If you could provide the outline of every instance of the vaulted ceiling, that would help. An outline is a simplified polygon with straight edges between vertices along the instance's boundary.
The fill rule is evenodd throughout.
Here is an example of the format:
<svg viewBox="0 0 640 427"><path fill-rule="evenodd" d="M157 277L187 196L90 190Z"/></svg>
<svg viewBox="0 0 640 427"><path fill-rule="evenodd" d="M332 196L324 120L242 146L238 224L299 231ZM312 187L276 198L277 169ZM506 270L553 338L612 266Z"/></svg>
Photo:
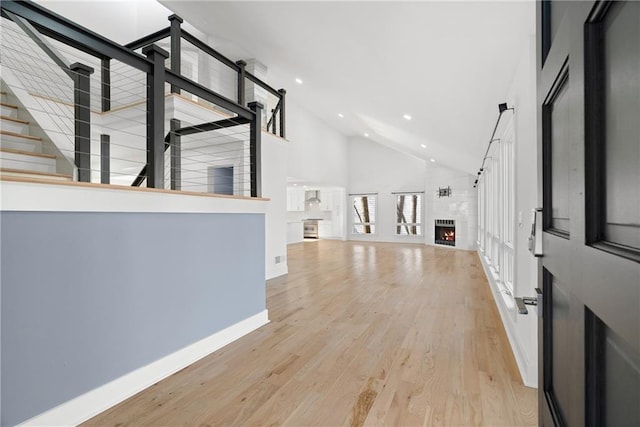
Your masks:
<svg viewBox="0 0 640 427"><path fill-rule="evenodd" d="M269 82L274 86L287 88L287 96L348 136L368 134L370 139L418 156L474 173L479 166L498 113L497 105L504 101L518 63L526 52L534 33L535 7L533 2L418 2L382 1L320 2L170 1L161 2L200 30L218 40L217 48L233 58L255 58L267 65ZM411 121L402 117L410 114Z"/></svg>
<svg viewBox="0 0 640 427"><path fill-rule="evenodd" d="M451 1L443 2L421 1L210 1L162 0L161 3L214 40L214 47L234 60L256 58L268 67L267 81L276 88L287 88L287 98L301 105L347 136L368 134L369 139L417 156L473 173L478 169L498 114L497 105L505 100L518 63L527 54L535 29L535 3L531 1ZM166 26L169 11L153 0L114 2L95 1L89 2L37 0L48 7L122 44ZM113 22L121 23L114 33ZM403 119L404 114L411 115L411 120Z"/></svg>

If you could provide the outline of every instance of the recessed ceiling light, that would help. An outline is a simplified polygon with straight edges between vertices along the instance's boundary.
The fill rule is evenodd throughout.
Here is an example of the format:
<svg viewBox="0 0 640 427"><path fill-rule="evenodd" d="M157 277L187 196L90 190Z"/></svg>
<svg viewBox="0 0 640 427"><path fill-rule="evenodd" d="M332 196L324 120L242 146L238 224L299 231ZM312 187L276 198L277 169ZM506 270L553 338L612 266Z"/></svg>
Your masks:
<svg viewBox="0 0 640 427"><path fill-rule="evenodd" d="M434 158L430 158L431 163L432 162L435 162L435 159Z"/></svg>
<svg viewBox="0 0 640 427"><path fill-rule="evenodd" d="M338 117L340 118L344 118L344 115L342 113L338 113Z"/></svg>
<svg viewBox="0 0 640 427"><path fill-rule="evenodd" d="M368 137L370 135L368 133L364 133L364 137Z"/></svg>
<svg viewBox="0 0 640 427"><path fill-rule="evenodd" d="M295 184L294 182L293 186L297 186L296 182Z"/></svg>
<svg viewBox="0 0 640 427"><path fill-rule="evenodd" d="M297 84L302 84L303 82L300 78L296 78L295 81Z"/></svg>
<svg viewBox="0 0 640 427"><path fill-rule="evenodd" d="M411 120L412 118L412 116L408 114L404 114L403 117L406 120Z"/></svg>
<svg viewBox="0 0 640 427"><path fill-rule="evenodd" d="M426 145L425 144L421 144L421 147L424 149L426 149Z"/></svg>

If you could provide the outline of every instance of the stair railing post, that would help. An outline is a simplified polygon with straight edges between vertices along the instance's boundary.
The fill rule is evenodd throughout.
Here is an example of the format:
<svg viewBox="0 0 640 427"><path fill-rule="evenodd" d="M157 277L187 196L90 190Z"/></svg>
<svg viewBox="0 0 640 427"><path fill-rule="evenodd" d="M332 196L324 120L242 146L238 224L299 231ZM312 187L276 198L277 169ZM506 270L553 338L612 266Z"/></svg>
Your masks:
<svg viewBox="0 0 640 427"><path fill-rule="evenodd" d="M91 182L91 133L90 98L90 75L94 72L93 68L81 63L74 63L69 66L74 75L74 125L75 147L75 163L78 170L78 181L83 182Z"/></svg>
<svg viewBox="0 0 640 427"><path fill-rule="evenodd" d="M271 115L270 120L272 124L272 134L275 135L276 135L276 125L277 127L276 118L276 113L278 109L276 104L276 108L272 109L271 110ZM267 132L269 131L269 127L267 123Z"/></svg>
<svg viewBox="0 0 640 427"><path fill-rule="evenodd" d="M164 114L165 60L169 57L169 53L156 45L152 44L143 48L142 53L154 64L151 73L147 74L147 133L146 137L147 143L147 187L152 188L164 188Z"/></svg>
<svg viewBox="0 0 640 427"><path fill-rule="evenodd" d="M181 190L181 137L174 132L181 128L181 122L177 119L170 119L170 132L169 136L170 152L170 172L171 190Z"/></svg>
<svg viewBox="0 0 640 427"><path fill-rule="evenodd" d="M254 101L248 104L249 109L255 113L255 118L250 124L250 171L251 193L251 197L262 197L261 184L261 138L262 128L261 124L262 118L262 109L264 108L262 104Z"/></svg>
<svg viewBox="0 0 640 427"><path fill-rule="evenodd" d="M279 89L278 91L280 94L280 107L279 111L280 131L280 137L286 138L286 132L285 128L286 124L286 113L285 115L286 108L285 99L286 93L286 89Z"/></svg>
<svg viewBox="0 0 640 427"><path fill-rule="evenodd" d="M100 153L101 165L101 184L110 184L110 135L104 134L100 134L100 145L101 149Z"/></svg>
<svg viewBox="0 0 640 427"><path fill-rule="evenodd" d="M245 87L246 75L246 68L247 62L240 60L235 63L239 66L237 81L237 94L238 104L244 106L246 101Z"/></svg>
<svg viewBox="0 0 640 427"><path fill-rule="evenodd" d="M170 67L171 71L181 76L181 23L183 23L183 19L177 15L173 14L167 18L170 22L170 47L171 45ZM180 88L174 85L171 85L171 93L181 94Z"/></svg>
<svg viewBox="0 0 640 427"><path fill-rule="evenodd" d="M106 58L101 60L101 108L102 112L110 111L111 107L110 74L110 59Z"/></svg>

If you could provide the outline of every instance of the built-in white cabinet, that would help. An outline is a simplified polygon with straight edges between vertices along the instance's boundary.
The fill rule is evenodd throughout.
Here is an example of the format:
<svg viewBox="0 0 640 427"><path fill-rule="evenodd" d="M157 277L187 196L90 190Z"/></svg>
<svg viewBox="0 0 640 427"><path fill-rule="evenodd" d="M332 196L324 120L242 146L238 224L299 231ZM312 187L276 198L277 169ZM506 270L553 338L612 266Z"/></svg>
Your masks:
<svg viewBox="0 0 640 427"><path fill-rule="evenodd" d="M333 196L333 191L328 190L326 191L320 191L319 196L321 201L320 206L322 211L331 211L334 209L333 202L334 197Z"/></svg>
<svg viewBox="0 0 640 427"><path fill-rule="evenodd" d="M318 236L321 238L333 237L333 228L332 221L328 220L318 221Z"/></svg>
<svg viewBox="0 0 640 427"><path fill-rule="evenodd" d="M332 190L326 190L321 192L321 207L324 214L325 212L325 220L319 222L319 238L332 238L334 239L343 237L344 207L344 199L345 197L344 190L334 189Z"/></svg>
<svg viewBox="0 0 640 427"><path fill-rule="evenodd" d="M345 190L334 190L332 198L332 232L333 236L338 237L343 237L344 233L345 203Z"/></svg>
<svg viewBox="0 0 640 427"><path fill-rule="evenodd" d="M305 189L290 188L287 188L287 211L305 211Z"/></svg>
<svg viewBox="0 0 640 427"><path fill-rule="evenodd" d="M305 204L306 192L310 191L303 188L289 187L287 189L287 211L305 211ZM319 190L318 195L321 201L320 204L320 210L324 212L332 211L336 209L335 200L340 198L333 194L337 191L331 190Z"/></svg>

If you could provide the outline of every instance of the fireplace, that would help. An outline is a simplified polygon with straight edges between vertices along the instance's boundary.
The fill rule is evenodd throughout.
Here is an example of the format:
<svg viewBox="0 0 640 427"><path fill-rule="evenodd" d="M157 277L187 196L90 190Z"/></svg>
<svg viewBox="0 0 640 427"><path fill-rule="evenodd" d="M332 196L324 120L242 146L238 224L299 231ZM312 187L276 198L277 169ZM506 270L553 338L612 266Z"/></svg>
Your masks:
<svg viewBox="0 0 640 427"><path fill-rule="evenodd" d="M435 219L435 232L434 237L436 245L437 244L452 246L455 246L455 220L439 219Z"/></svg>

